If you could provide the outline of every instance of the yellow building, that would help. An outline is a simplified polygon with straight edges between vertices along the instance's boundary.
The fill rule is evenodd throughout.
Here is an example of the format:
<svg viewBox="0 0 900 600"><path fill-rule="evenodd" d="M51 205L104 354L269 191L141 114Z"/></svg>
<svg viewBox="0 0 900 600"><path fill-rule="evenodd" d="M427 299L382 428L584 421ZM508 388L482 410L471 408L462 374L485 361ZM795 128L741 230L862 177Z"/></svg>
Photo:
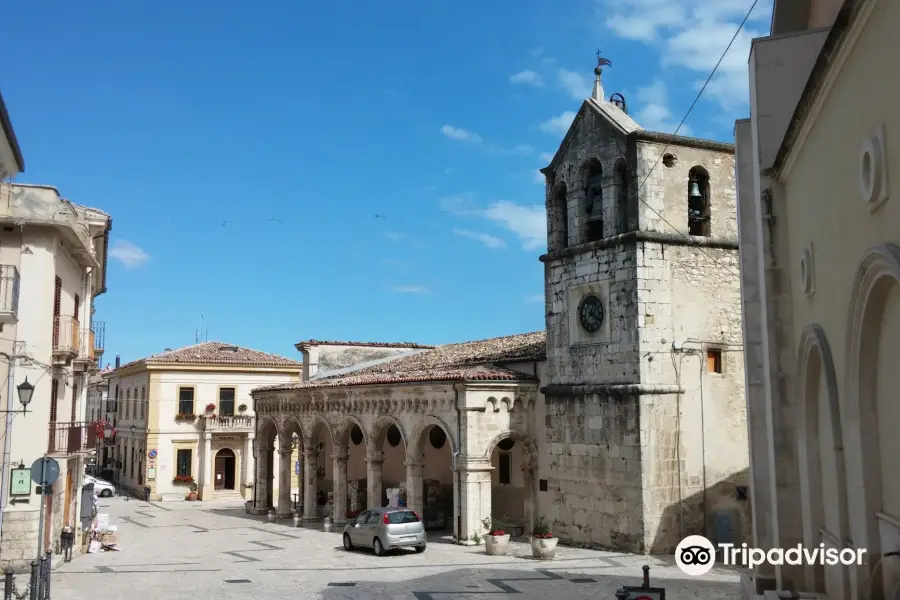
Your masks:
<svg viewBox="0 0 900 600"><path fill-rule="evenodd" d="M258 387L299 382L303 363L274 355L219 342L207 342L175 350L170 350L117 367L109 377L109 395L116 408L115 461L118 486L142 496L148 487L151 500L184 500L195 482L199 499L251 497L247 486L254 480L253 438L254 416L250 392Z"/></svg>

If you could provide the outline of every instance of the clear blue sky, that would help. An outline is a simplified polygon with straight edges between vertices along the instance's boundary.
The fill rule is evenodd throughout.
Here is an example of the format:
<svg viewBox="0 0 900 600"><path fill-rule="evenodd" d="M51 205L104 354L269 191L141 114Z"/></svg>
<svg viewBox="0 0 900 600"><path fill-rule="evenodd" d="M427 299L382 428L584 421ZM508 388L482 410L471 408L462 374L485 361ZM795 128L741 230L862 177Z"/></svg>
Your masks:
<svg viewBox="0 0 900 600"><path fill-rule="evenodd" d="M536 330L543 327L544 196L535 171L546 164L589 88L598 45L614 65L603 73L606 93L624 92L632 115L647 128L672 132L749 7L749 0L721 0L699 12L700 0L616 0L456 2L275 1L44 2L36 0L7 6L0 53L11 58L0 82L27 164L19 182L55 185L71 201L100 208L114 216L107 294L98 298L96 319L107 321L107 360L120 353L125 361L193 342L203 314L211 338L298 358L292 344L305 338L442 343ZM731 141L733 119L746 116L746 65L749 37L767 33L770 7L760 5L682 133Z"/></svg>

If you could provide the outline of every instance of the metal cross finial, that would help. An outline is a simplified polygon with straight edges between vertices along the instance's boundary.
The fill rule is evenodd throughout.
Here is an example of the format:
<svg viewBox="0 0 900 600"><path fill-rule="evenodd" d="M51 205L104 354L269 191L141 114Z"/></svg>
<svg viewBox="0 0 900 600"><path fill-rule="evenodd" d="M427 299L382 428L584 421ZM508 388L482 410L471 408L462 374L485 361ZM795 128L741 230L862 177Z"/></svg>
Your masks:
<svg viewBox="0 0 900 600"><path fill-rule="evenodd" d="M596 54L597 58L597 68L604 66L612 66L611 61L607 59L602 57L599 47Z"/></svg>

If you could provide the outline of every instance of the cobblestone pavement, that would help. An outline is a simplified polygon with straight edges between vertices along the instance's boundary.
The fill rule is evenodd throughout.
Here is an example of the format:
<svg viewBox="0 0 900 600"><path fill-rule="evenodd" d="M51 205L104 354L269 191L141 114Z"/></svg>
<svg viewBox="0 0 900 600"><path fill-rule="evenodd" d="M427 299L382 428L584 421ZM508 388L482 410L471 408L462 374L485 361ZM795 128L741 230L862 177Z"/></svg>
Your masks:
<svg viewBox="0 0 900 600"><path fill-rule="evenodd" d="M308 528L293 528L291 522L266 523L264 518L248 516L235 503L153 503L115 498L101 502L101 512L109 512L112 523L119 525L119 551L80 556L55 571L52 583L53 600L119 600L132 598L144 600L325 599L477 600L489 593L493 597L514 595L517 600L542 600L548 597L576 600L614 599L614 591L621 585L639 585L643 563L651 566L651 584L667 588L667 600L730 600L739 598L737 573L716 569L702 578L690 578L682 574L668 557L644 557L560 547L554 561L537 561L531 558L528 543L510 542L508 557L485 556L483 547L461 547L435 536L425 553L400 552L380 558L367 551L345 552L341 547L340 533Z"/></svg>

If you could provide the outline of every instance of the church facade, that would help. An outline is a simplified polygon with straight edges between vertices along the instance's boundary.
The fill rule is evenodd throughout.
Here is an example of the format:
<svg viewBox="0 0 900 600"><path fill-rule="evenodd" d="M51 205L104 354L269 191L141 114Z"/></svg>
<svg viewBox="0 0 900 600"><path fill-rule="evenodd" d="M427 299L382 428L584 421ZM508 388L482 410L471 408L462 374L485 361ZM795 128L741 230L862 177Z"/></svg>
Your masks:
<svg viewBox="0 0 900 600"><path fill-rule="evenodd" d="M485 533L484 518L504 519L514 533L528 534L542 516L564 543L645 553L670 553L684 536L700 533L718 542L749 542L748 455L742 343L733 146L726 144L644 131L629 115L621 95L605 100L599 67L592 97L585 101L550 165L545 168L549 250L545 256L546 331L432 348L397 345L398 350L366 362L362 344L308 342L298 344L307 365L320 363L311 350L325 348L357 357L323 373L305 369L302 383L255 389L256 511L300 512L308 519L322 518L321 503L338 523L368 506L383 506L401 490L408 506L418 511L431 529L447 529L459 543L477 543ZM291 500L291 473L302 473L298 500Z"/></svg>

